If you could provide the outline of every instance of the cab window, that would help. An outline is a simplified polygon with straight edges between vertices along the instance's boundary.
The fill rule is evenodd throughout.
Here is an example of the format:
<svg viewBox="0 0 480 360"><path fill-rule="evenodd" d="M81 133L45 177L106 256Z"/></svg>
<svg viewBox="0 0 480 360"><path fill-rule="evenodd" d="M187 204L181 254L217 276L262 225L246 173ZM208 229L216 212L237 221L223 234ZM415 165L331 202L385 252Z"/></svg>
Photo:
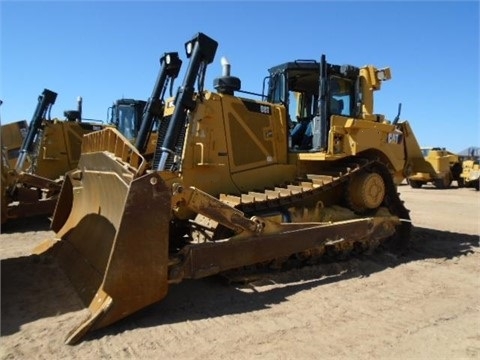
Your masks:
<svg viewBox="0 0 480 360"><path fill-rule="evenodd" d="M332 76L329 83L331 100L329 105L330 109L330 114L337 115L349 116L353 116L353 105L354 85L352 81L347 79L335 76Z"/></svg>

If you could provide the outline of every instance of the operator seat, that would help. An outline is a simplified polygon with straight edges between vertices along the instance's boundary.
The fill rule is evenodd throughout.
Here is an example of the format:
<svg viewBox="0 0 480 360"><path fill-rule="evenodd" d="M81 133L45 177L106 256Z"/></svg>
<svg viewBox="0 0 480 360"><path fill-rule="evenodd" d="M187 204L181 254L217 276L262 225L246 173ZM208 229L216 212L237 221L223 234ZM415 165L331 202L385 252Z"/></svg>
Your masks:
<svg viewBox="0 0 480 360"><path fill-rule="evenodd" d="M291 131L291 147L295 149L300 149L303 142L304 137L310 122L308 118L301 118L297 116L297 122L293 129Z"/></svg>

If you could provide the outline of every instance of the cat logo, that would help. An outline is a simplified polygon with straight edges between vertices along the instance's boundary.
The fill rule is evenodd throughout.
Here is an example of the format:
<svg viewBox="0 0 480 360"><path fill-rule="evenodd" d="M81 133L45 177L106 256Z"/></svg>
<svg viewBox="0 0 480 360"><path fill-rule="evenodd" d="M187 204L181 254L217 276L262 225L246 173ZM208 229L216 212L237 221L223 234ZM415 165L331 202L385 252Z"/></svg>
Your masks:
<svg viewBox="0 0 480 360"><path fill-rule="evenodd" d="M388 133L387 138L387 143L392 144L397 144L401 143L402 139L402 135L403 134L394 132L392 133Z"/></svg>

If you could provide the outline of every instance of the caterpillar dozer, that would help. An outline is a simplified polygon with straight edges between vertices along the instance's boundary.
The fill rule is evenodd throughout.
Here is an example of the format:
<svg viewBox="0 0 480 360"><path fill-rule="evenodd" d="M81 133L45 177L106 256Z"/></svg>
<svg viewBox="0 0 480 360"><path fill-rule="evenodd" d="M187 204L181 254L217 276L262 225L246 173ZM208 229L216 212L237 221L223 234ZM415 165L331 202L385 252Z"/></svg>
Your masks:
<svg viewBox="0 0 480 360"><path fill-rule="evenodd" d="M427 164L428 169L413 174L408 177L408 182L412 188L419 188L428 183L432 183L436 188L441 189L450 188L452 181L461 181L460 175L462 171L462 166L460 157L452 152L440 147L433 147L431 148L421 148L422 152Z"/></svg>
<svg viewBox="0 0 480 360"><path fill-rule="evenodd" d="M214 91L204 90L206 67L213 62L218 44L204 33L198 33L184 45L189 65L175 96L164 100L166 86L177 76L181 65L178 53L166 53L160 58L161 68L151 97L147 102L135 144L112 127L85 135L78 167L66 174L52 222L56 237L38 247L35 253L54 255L89 309L90 315L67 336L66 343L75 345L87 332L107 326L165 297L169 287L186 279L196 279L237 270L345 254L383 246L403 251L408 245L411 223L408 211L399 197L396 186L425 162L408 122L391 121L373 111L373 95L391 75L389 68L329 64L323 54L319 61L292 61L270 68L261 94L241 90L241 79L231 76L229 62L222 58L222 75L214 80ZM152 138L157 146L151 149Z"/></svg>
<svg viewBox="0 0 480 360"><path fill-rule="evenodd" d="M49 216L53 214L63 177L66 172L77 167L82 139L84 134L104 128L100 124L81 121L82 101L79 97L77 110L64 111L67 120L51 119L49 114L58 94L48 89L44 89L38 100L36 109L29 125L24 121L3 125L1 129L2 155L1 224L5 224L8 220L36 216Z"/></svg>

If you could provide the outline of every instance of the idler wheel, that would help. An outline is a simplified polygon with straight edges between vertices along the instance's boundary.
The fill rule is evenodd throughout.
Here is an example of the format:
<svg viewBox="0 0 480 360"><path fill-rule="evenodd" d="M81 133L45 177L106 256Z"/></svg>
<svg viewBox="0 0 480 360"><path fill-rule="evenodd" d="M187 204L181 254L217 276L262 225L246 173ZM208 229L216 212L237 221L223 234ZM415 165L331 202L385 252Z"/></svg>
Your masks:
<svg viewBox="0 0 480 360"><path fill-rule="evenodd" d="M348 201L351 207L355 212L360 213L370 209L374 209L379 207L383 201L386 192L384 180L380 174L373 172L372 173L364 172L352 178L348 186L347 195Z"/></svg>

